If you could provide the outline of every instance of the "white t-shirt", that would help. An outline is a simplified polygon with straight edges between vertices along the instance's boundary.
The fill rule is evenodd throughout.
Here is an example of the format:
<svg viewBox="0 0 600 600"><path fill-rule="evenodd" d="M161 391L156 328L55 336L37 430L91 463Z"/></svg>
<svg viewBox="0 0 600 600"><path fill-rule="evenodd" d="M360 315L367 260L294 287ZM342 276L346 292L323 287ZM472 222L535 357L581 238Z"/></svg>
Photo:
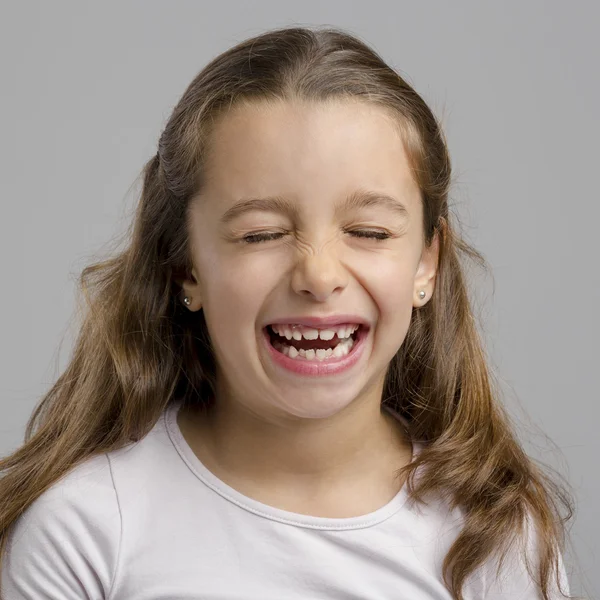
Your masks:
<svg viewBox="0 0 600 600"><path fill-rule="evenodd" d="M442 583L441 563L464 521L461 510L450 511L444 502L430 502L429 507L409 508L405 485L387 505L365 516L338 519L308 516L277 509L246 497L220 480L201 463L183 437L176 420L179 402L170 405L147 437L118 450L93 457L73 469L31 504L12 529L2 567L2 600L307 600L451 600L451 596ZM465 600L539 600L522 564L508 562L499 582L494 582L487 568L472 575L465 590ZM413 441L414 456L423 446Z"/></svg>

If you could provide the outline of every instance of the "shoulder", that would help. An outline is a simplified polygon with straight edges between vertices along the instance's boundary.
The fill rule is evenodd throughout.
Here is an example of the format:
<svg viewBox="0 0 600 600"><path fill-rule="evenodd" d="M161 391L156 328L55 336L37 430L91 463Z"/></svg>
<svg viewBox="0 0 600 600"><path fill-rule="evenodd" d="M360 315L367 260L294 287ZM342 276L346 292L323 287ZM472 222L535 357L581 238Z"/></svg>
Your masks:
<svg viewBox="0 0 600 600"><path fill-rule="evenodd" d="M509 546L503 558L501 553L494 554L486 560L484 564L469 575L465 582L465 599L490 600L542 600L542 594L536 581L540 558L537 528L528 512L522 535L517 535ZM410 524L409 532L415 537L414 549L421 548L424 556L420 556L421 562L428 565L432 560L441 571L443 560L465 524L466 514L462 506L453 507L447 498L437 497L428 500L425 506L415 505L411 513L413 520ZM548 600L564 600L571 594L563 553L558 551L558 576L561 588L557 587L555 570L551 568L548 584ZM423 540L430 543L422 545Z"/></svg>
<svg viewBox="0 0 600 600"><path fill-rule="evenodd" d="M119 509L115 487L113 481L110 463L106 454L102 453L88 458L68 472L43 493L29 506L20 519L23 523L32 523L39 521L56 523L64 521L68 518L70 526L100 525L99 519L109 524L119 520Z"/></svg>
<svg viewBox="0 0 600 600"><path fill-rule="evenodd" d="M121 532L120 508L112 478L111 467L106 454L100 454L89 458L75 467L44 492L27 508L10 529L1 570L1 591L8 598L21 599L45 596L65 599L88 598L98 599L108 597L117 564Z"/></svg>
<svg viewBox="0 0 600 600"><path fill-rule="evenodd" d="M540 559L537 532L532 520L528 518L524 534L513 542L502 562L498 556L487 562L483 570L485 593L486 600L501 600L529 598L533 600L541 600L542 596L535 579ZM563 555L560 551L558 557L558 574L562 591L566 594L571 594ZM549 599L554 600L561 600L566 597L560 593L555 580L556 575L553 568L550 573L549 586Z"/></svg>

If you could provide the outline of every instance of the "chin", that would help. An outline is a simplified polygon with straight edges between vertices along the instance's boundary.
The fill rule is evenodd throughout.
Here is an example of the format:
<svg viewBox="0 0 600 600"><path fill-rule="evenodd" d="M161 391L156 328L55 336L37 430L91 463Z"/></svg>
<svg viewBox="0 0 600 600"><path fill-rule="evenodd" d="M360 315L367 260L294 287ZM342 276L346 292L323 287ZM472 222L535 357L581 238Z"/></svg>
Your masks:
<svg viewBox="0 0 600 600"><path fill-rule="evenodd" d="M310 419L328 419L345 410L353 401L353 399L345 399L341 394L336 397L335 402L330 398L324 398L321 401L318 394L313 394L309 401L306 397L300 400L296 403L290 404L288 398L286 403L280 405L283 410L295 417Z"/></svg>

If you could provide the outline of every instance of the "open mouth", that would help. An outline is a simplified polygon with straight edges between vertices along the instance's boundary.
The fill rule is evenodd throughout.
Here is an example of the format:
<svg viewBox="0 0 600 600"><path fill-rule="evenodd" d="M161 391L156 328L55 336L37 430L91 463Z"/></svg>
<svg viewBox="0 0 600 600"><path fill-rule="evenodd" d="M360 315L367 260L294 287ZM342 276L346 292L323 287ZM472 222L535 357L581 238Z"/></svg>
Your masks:
<svg viewBox="0 0 600 600"><path fill-rule="evenodd" d="M301 333L285 327L277 326L277 331L270 324L266 328L271 345L275 350L291 359L323 362L322 361L341 359L351 353L357 341L366 334L367 328L363 325L356 324L330 328L325 330L313 330ZM319 332L315 338L315 331Z"/></svg>

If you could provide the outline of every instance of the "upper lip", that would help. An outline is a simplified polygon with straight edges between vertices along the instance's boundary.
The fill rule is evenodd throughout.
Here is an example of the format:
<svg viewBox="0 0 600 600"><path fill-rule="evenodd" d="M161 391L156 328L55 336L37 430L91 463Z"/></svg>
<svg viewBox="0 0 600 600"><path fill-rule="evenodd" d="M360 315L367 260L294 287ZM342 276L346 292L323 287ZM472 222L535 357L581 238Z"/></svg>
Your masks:
<svg viewBox="0 0 600 600"><path fill-rule="evenodd" d="M359 324L368 327L368 321L358 315L346 314L339 314L326 317L309 316L287 317L273 320L268 323L268 325L284 324L295 324L322 329L328 327L344 324Z"/></svg>

